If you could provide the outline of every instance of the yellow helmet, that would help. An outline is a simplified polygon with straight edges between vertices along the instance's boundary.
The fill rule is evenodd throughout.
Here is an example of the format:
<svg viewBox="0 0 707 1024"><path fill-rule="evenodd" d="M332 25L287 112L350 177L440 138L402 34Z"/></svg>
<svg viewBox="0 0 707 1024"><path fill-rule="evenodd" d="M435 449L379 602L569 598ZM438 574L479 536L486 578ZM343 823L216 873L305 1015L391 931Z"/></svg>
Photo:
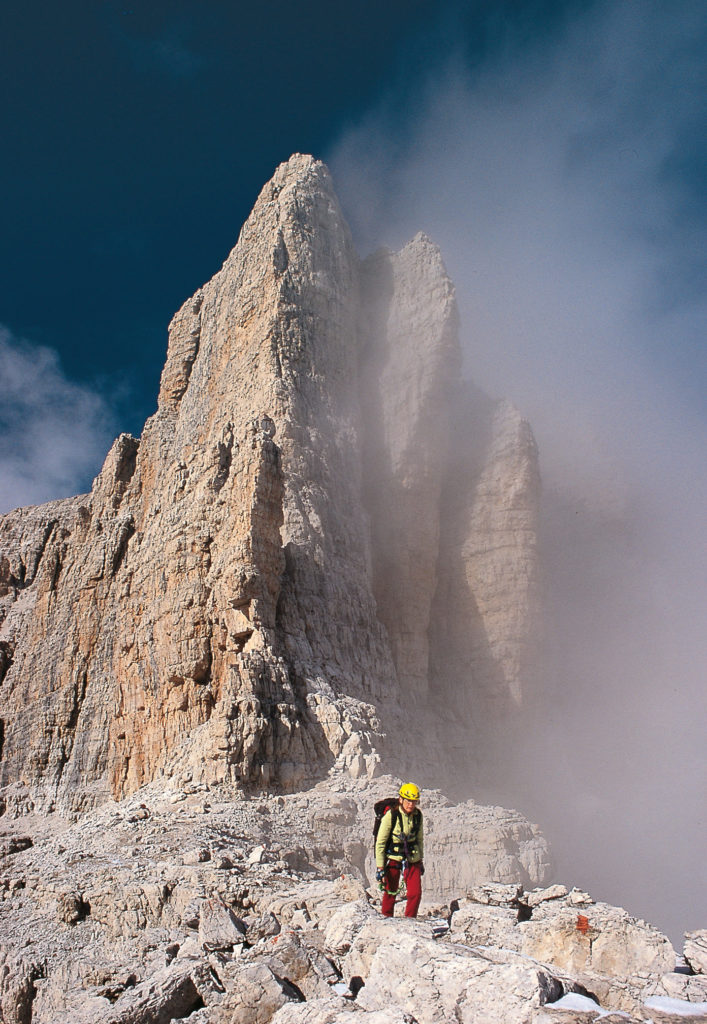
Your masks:
<svg viewBox="0 0 707 1024"><path fill-rule="evenodd" d="M420 798L420 790L415 784L407 783L400 786L399 795L401 798L417 802Z"/></svg>

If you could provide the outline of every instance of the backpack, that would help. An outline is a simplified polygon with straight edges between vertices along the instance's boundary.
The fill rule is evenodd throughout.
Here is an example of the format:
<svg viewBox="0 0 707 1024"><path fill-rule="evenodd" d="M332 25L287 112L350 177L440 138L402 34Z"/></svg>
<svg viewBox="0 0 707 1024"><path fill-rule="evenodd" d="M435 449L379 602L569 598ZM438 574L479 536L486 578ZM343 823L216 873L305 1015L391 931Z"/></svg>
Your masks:
<svg viewBox="0 0 707 1024"><path fill-rule="evenodd" d="M399 801L397 796L393 796L377 801L374 805L373 844L375 853L375 846L382 819L389 809L391 810L393 819L391 830L391 839L396 823L396 816L399 816ZM413 816L413 824L410 839L411 846L416 842L417 834L421 817L421 813L419 809L415 809ZM386 858L390 851L390 839L386 851Z"/></svg>

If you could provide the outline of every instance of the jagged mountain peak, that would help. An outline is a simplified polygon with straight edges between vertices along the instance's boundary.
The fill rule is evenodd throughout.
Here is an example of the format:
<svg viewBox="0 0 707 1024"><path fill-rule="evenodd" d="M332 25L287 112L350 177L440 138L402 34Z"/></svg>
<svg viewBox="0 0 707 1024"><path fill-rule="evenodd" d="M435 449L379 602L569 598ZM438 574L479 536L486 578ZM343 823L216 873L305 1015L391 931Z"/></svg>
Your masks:
<svg viewBox="0 0 707 1024"><path fill-rule="evenodd" d="M205 783L292 790L339 767L356 776L374 776L384 762L450 779L478 771L482 737L508 726L507 714L521 704L531 665L537 609L536 578L537 461L532 437L461 380L455 293L437 246L420 232L400 251L359 260L324 163L296 154L267 182L222 269L184 304L172 320L157 407L138 441L125 435L115 442L89 496L0 519L0 639L3 706L0 784L8 808L57 805L73 810L129 793L156 778L188 770Z"/></svg>

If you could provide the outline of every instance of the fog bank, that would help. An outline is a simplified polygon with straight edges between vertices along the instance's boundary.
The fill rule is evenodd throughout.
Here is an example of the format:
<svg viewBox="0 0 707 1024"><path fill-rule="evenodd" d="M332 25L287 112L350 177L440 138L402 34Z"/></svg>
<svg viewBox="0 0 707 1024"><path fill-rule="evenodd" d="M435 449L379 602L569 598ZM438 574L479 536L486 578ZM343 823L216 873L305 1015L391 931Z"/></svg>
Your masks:
<svg viewBox="0 0 707 1024"><path fill-rule="evenodd" d="M548 629L546 678L530 707L524 749L509 753L507 777L499 780L496 799L514 803L540 822L553 843L560 877L659 925L681 946L681 932L707 925L705 706L705 510L707 503L705 384L705 201L701 193L704 146L699 128L707 82L703 57L707 34L701 4L601 3L569 24L564 35L529 47L510 37L473 72L453 55L445 67L431 69L415 93L396 93L343 138L328 159L359 248L397 247L422 229L440 245L458 292L467 375L490 394L509 397L531 421L539 444L545 503L543 547Z"/></svg>

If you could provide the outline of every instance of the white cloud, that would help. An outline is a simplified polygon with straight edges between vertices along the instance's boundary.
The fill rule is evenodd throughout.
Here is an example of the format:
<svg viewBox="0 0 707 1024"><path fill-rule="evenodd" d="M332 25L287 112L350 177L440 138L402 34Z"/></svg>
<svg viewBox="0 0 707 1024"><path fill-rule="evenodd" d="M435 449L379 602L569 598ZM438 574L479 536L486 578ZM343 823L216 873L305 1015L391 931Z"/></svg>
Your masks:
<svg viewBox="0 0 707 1024"><path fill-rule="evenodd" d="M14 337L7 329L0 327L0 380L2 384L2 404L0 408L0 513L22 506L68 496L85 491L100 468L114 435L113 417L107 401L97 391L69 380L62 370L56 352Z"/></svg>

